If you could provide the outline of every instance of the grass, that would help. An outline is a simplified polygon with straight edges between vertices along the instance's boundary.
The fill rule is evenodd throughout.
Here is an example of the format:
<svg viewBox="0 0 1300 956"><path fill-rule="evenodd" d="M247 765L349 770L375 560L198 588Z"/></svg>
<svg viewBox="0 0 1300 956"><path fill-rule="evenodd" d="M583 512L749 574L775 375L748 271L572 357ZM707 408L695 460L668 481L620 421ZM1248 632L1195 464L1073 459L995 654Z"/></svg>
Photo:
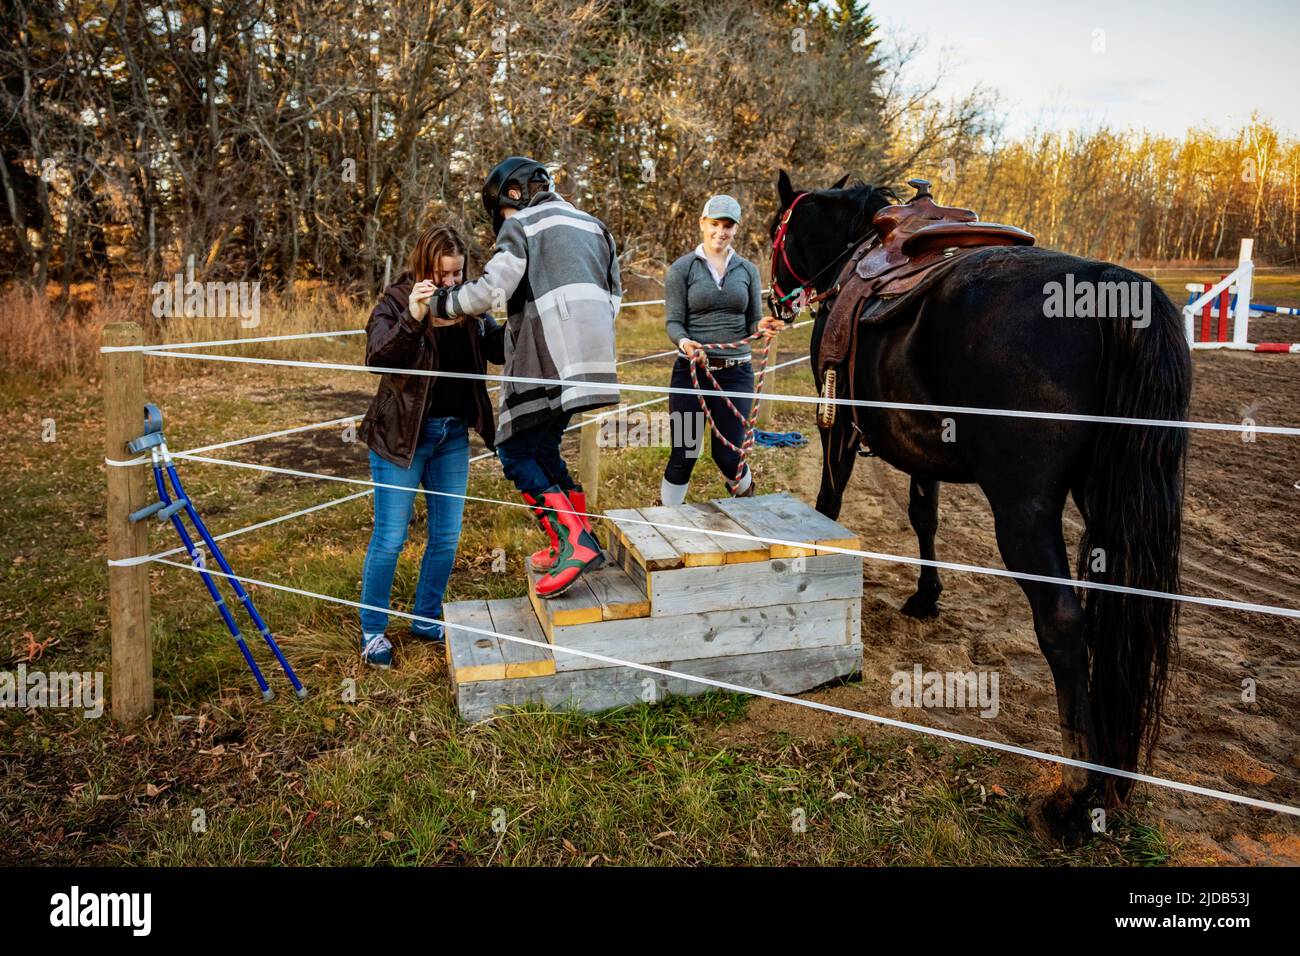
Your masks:
<svg viewBox="0 0 1300 956"><path fill-rule="evenodd" d="M400 667L386 674L360 668L353 608L254 586L251 593L313 694L297 703L263 647L256 652L280 697L264 705L200 583L191 572L156 566L150 572L157 708L153 719L131 729L57 710L0 710L0 861L50 864L273 865L473 864L620 865L693 864L1122 865L1162 863L1172 851L1158 830L1127 814L1082 852L1064 853L1040 845L1023 826L1033 775L1024 761L863 725L852 734L822 739L789 733L731 734L745 723L750 702L740 695L714 693L590 717L525 709L469 728L457 719L442 657L426 644L398 643ZM19 367L0 379L5 467L0 474L0 655L48 670L109 670L102 421L97 382ZM169 445L177 449L363 412L374 382L362 374L149 359L147 394L165 408ZM231 539L225 549L237 573L355 600L371 517L368 497ZM180 465L189 491L217 533L358 491L358 487L188 462ZM522 557L539 542L526 511L470 501L448 600L522 595ZM332 429L229 450L227 457L365 478L365 450ZM635 506L654 498L667 449L628 447L602 453L601 508ZM647 314L620 320L620 351L629 357L667 346L658 318ZM757 466L767 486L799 493L795 451L759 449ZM394 606L409 608L424 534L420 508L394 587ZM516 497L493 461L473 465L470 494L512 501ZM296 348L292 355L360 362L360 336ZM627 365L624 381L662 383L666 362ZM784 405L769 426L779 430L807 428L808 410ZM721 476L704 460L693 493L724 495ZM811 395L809 376L797 367L778 378L779 391ZM781 338L781 360L804 354L807 329ZM151 549L175 546L171 534L153 530ZM506 573L491 571L495 548L507 552ZM337 327L357 327L363 316L343 314Z"/></svg>

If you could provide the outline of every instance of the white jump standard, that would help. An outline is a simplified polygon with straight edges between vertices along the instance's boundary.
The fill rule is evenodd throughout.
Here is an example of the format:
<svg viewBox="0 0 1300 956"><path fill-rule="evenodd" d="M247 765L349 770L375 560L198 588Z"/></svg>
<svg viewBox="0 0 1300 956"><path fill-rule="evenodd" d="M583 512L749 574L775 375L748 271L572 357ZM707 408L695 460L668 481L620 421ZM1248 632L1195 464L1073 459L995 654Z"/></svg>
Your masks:
<svg viewBox="0 0 1300 956"><path fill-rule="evenodd" d="M1278 342L1252 343L1247 340L1249 319L1267 314L1287 316L1300 315L1300 309L1261 304L1251 302L1254 266L1252 261L1253 239L1242 239L1237 268L1214 284L1188 283L1185 287L1190 294L1183 311L1187 339L1191 349L1228 349L1272 353L1300 353L1300 342ZM1227 318L1232 315L1232 331L1229 339ZM1218 319L1217 338L1213 336L1214 319ZM1196 321L1199 312L1199 327Z"/></svg>

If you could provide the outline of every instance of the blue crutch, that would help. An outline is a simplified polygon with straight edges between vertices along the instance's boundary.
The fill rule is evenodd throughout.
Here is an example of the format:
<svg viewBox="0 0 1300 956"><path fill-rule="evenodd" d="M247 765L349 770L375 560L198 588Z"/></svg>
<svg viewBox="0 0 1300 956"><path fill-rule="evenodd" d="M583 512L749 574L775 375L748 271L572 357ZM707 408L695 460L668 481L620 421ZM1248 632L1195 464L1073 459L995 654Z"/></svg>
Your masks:
<svg viewBox="0 0 1300 956"><path fill-rule="evenodd" d="M273 699L274 694L253 657L239 628L206 567L203 556L179 517L183 510L223 572L227 576L233 590L276 657L299 698L305 698L307 693L239 580L235 578L229 565L183 488L162 434L162 413L156 405L146 404L144 417L145 433L127 444L132 453L150 452L155 486L160 500L131 514L129 520L136 522L157 514L160 521L170 519L193 563L196 567L258 685L265 700ZM174 501L168 491L164 471L175 492Z"/></svg>

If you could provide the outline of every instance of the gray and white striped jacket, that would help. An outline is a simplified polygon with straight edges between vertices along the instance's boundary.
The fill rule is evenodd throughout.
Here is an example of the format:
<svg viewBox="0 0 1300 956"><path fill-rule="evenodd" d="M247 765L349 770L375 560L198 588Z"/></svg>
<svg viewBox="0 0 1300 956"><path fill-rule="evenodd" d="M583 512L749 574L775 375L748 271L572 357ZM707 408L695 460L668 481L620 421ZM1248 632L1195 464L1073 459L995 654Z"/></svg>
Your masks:
<svg viewBox="0 0 1300 956"><path fill-rule="evenodd" d="M616 245L605 224L551 192L543 192L503 223L494 252L479 278L437 296L430 302L439 316L482 313L505 304L508 315L504 371L507 376L559 380L564 384L538 385L513 382L503 383L496 437L498 445L517 432L545 422L561 412L577 412L618 403L617 388L591 388L585 384L617 385L614 323L622 293Z"/></svg>

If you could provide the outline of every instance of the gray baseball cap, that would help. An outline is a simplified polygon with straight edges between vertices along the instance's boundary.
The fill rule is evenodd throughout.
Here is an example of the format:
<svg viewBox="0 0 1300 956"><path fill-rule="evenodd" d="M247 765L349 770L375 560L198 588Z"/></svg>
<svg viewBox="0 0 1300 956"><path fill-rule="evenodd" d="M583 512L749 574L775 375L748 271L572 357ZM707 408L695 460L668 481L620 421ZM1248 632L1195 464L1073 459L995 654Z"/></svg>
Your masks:
<svg viewBox="0 0 1300 956"><path fill-rule="evenodd" d="M722 219L729 219L738 224L741 220L741 207L737 200L727 194L713 195L705 204L701 214L701 218Z"/></svg>

